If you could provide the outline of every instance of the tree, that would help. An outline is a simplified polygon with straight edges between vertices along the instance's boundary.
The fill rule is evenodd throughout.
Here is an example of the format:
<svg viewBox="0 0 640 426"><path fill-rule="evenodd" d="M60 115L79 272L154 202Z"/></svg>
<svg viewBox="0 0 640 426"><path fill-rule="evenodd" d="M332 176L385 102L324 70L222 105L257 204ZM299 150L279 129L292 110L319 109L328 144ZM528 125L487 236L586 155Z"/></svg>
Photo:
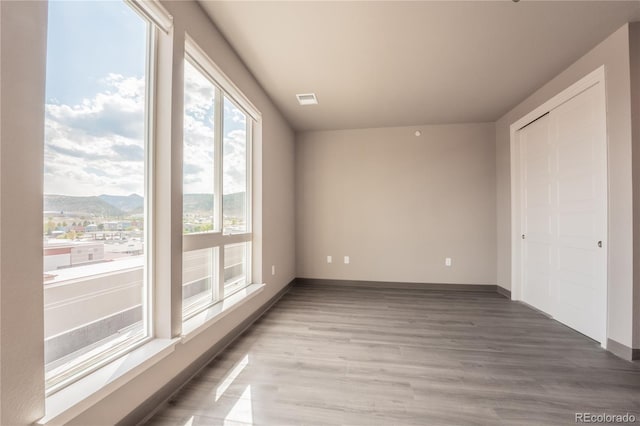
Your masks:
<svg viewBox="0 0 640 426"><path fill-rule="evenodd" d="M55 229L55 224L51 218L49 218L45 228L46 230L47 235L52 235L52 233Z"/></svg>

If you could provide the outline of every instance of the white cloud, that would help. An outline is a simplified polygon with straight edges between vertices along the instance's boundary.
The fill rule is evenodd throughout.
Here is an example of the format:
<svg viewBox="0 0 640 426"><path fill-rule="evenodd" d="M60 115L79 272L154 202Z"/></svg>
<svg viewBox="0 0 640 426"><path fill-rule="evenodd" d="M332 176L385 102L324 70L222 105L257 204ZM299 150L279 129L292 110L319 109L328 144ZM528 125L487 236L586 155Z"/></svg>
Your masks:
<svg viewBox="0 0 640 426"><path fill-rule="evenodd" d="M186 61L185 66L185 85L184 148L183 152L184 158L184 193L212 193L214 178L214 117L215 89L214 85ZM224 154L223 187L225 194L246 191L246 133L245 128L246 118L243 113L227 100L224 101L224 121L225 133L223 150Z"/></svg>
<svg viewBox="0 0 640 426"><path fill-rule="evenodd" d="M145 85L143 79L127 78L120 75L111 74L102 82L105 89L91 98L84 99L79 105L46 104L45 131L45 193L71 195L98 195L104 193L123 195L134 193L143 194L144 180L144 129Z"/></svg>
<svg viewBox="0 0 640 426"><path fill-rule="evenodd" d="M145 82L143 78L134 78L110 73L102 82L102 90L76 105L52 103L46 105L45 129L45 193L71 195L97 195L102 194L127 195L132 193L143 194L144 182L144 142ZM214 102L215 90L212 84L199 73L185 67L184 162L185 193L213 193L214 166ZM227 101L225 107L224 168L223 173L224 193L244 192L246 177L246 138L244 114Z"/></svg>
<svg viewBox="0 0 640 426"><path fill-rule="evenodd" d="M225 135L224 142L224 163L223 190L225 194L231 193L242 192L246 191L246 132L243 128L231 131Z"/></svg>
<svg viewBox="0 0 640 426"><path fill-rule="evenodd" d="M184 129L183 139L184 143L183 158L184 193L214 193L214 110L215 88L208 80L189 63L185 61L185 96L184 105L185 111L183 123Z"/></svg>

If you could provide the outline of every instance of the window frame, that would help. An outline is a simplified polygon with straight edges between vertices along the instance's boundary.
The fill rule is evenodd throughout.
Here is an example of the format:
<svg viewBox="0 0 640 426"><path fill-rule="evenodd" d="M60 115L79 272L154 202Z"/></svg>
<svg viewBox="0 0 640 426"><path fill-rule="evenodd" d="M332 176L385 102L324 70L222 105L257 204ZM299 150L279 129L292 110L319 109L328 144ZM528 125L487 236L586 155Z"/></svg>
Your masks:
<svg viewBox="0 0 640 426"><path fill-rule="evenodd" d="M159 31L164 31L136 1L122 0L123 4L137 14L146 25L145 91L144 132L144 229L143 233L145 241L142 270L143 270L141 302L143 328L142 333L137 333L117 343L112 340L103 344L102 350L84 361L70 362L67 368L47 379L45 363L44 391L47 398L97 371L118 359L140 348L156 338L154 316L154 308L155 282L154 278L155 216L154 202L155 184L155 139L157 79L157 63ZM101 348L98 344L95 349Z"/></svg>
<svg viewBox="0 0 640 426"><path fill-rule="evenodd" d="M196 250L218 248L217 264L213 266L218 275L214 281L210 300L206 303L198 303L195 308L185 310L182 304L182 320L183 324L199 314L249 286L252 282L253 202L253 149L255 128L262 116L253 105L185 31L184 63L189 63L215 86L214 151L214 226L212 231L182 234L182 254ZM245 131L246 145L246 174L245 215L246 227L244 232L225 232L223 210L224 138L224 106L225 98L246 115ZM247 242L245 261L246 278L245 283L230 294L225 294L224 277L224 246Z"/></svg>

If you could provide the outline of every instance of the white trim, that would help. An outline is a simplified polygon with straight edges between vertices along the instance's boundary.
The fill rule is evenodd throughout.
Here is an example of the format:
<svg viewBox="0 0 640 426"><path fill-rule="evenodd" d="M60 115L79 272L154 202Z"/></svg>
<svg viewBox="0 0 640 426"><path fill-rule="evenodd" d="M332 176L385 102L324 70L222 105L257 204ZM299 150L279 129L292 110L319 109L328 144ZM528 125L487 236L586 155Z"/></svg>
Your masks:
<svg viewBox="0 0 640 426"><path fill-rule="evenodd" d="M173 339L155 339L135 350L117 359L105 366L69 385L45 399L45 416L36 422L37 425L58 424L63 424L68 422L136 377L173 352L180 338Z"/></svg>
<svg viewBox="0 0 640 426"><path fill-rule="evenodd" d="M223 224L223 137L223 116L224 112L223 99L224 96L220 88L214 84L215 89L214 130L214 194L215 198L214 207L214 230L218 231L222 234Z"/></svg>
<svg viewBox="0 0 640 426"><path fill-rule="evenodd" d="M157 63L158 33L156 27L149 25L148 30L146 75L147 77L145 107L145 133L144 137L145 151L144 177L145 181L144 190L144 207L143 212L145 245L144 249L142 309L143 313L143 327L148 337L155 336L155 331L153 315L154 310L154 287L155 279L154 275L155 267L154 259L155 247L155 208L155 169L155 152L156 140L155 136L157 77Z"/></svg>
<svg viewBox="0 0 640 426"><path fill-rule="evenodd" d="M246 186L245 215L245 228L248 233L253 233L253 173L253 160L254 128L258 123L254 120L246 120L245 143L245 158L246 162L245 171Z"/></svg>
<svg viewBox="0 0 640 426"><path fill-rule="evenodd" d="M183 236L183 251L185 252L215 247L244 242L250 242L252 239L252 233L228 234L223 234L219 232L212 232L210 233L205 233L187 234Z"/></svg>
<svg viewBox="0 0 640 426"><path fill-rule="evenodd" d="M223 318L231 312L251 299L264 290L266 284L252 284L208 308L184 322L183 327L182 343L186 343L204 331Z"/></svg>
<svg viewBox="0 0 640 426"><path fill-rule="evenodd" d="M123 0L137 12L165 33L169 33L173 26L173 17L164 7L159 0Z"/></svg>
<svg viewBox="0 0 640 426"><path fill-rule="evenodd" d="M518 132L521 128L593 86L598 84L606 108L605 66L604 64L510 125L511 206L511 300L522 301L523 270L522 233L522 209L521 202L522 198L521 183L521 156ZM605 335L600 343L605 348L609 329L605 323ZM605 322L608 318L608 309L607 296L604 302L605 310ZM606 288L609 288L608 273L604 271L607 278ZM605 241L604 248L606 251L608 246ZM608 131L606 144L608 148ZM607 180L609 170L607 164ZM608 229L607 231L606 241L608 241ZM608 213L606 219L608 228ZM607 254L607 264L608 268L608 251Z"/></svg>
<svg viewBox="0 0 640 426"><path fill-rule="evenodd" d="M261 113L232 81L209 57L198 45L188 33L185 33L185 57L189 57L192 61L199 65L205 72L221 89L225 93L234 101L239 105L241 109L255 121L261 120Z"/></svg>

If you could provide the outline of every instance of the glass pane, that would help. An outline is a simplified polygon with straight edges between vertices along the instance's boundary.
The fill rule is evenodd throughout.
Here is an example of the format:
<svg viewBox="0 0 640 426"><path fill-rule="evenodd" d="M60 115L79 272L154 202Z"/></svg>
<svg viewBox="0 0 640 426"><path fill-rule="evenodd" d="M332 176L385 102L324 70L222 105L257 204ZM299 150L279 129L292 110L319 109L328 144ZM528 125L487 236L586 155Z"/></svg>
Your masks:
<svg viewBox="0 0 640 426"><path fill-rule="evenodd" d="M247 116L226 96L224 100L223 123L224 136L223 143L223 230L227 233L238 233L247 231L247 124Z"/></svg>
<svg viewBox="0 0 640 426"><path fill-rule="evenodd" d="M184 90L183 181L183 229L185 234L211 231L215 229L214 198L215 187L214 154L214 144L215 104L216 88L202 73L185 59L184 69L185 86Z"/></svg>
<svg viewBox="0 0 640 426"><path fill-rule="evenodd" d="M218 256L218 248L200 249L183 253L183 314L188 315L202 307L208 305L216 300L217 278L216 268Z"/></svg>
<svg viewBox="0 0 640 426"><path fill-rule="evenodd" d="M247 252L250 246L249 243L237 243L239 244L226 245L224 248L224 298L243 288L247 285L248 281L247 277L248 257Z"/></svg>
<svg viewBox="0 0 640 426"><path fill-rule="evenodd" d="M145 149L146 67L148 23L123 2L49 2L49 14L45 118L43 223L45 361L48 388L70 379L74 374L104 359L105 354L124 349L147 335L145 265Z"/></svg>

